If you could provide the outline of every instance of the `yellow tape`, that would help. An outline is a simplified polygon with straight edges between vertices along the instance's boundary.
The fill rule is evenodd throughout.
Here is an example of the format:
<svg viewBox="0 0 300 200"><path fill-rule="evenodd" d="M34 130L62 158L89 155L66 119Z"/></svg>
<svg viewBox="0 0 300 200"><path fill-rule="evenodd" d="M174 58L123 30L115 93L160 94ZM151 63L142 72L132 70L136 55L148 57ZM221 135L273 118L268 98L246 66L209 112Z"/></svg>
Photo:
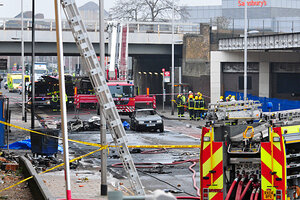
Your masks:
<svg viewBox="0 0 300 200"><path fill-rule="evenodd" d="M34 133L41 135L58 139L64 139L56 136L49 135L36 131L35 131L28 129L18 126L2 121L0 121L0 123L1 123L8 126L16 128L22 130ZM101 149L102 145L94 143L80 141L76 140L68 139L69 141L73 142L87 145L96 147L100 147Z"/></svg>
<svg viewBox="0 0 300 200"><path fill-rule="evenodd" d="M69 161L70 163L83 158L100 151L107 148L108 147L103 147L101 148L96 150L81 156L75 158ZM17 183L10 186L1 190L0 189L0 193L4 191L14 187L26 181L31 179L32 178L34 177L32 176L31 176L27 178L22 180ZM64 166L65 163L62 163L52 168L47 170L40 173L38 174L40 175L48 172L60 167Z"/></svg>
<svg viewBox="0 0 300 200"><path fill-rule="evenodd" d="M200 148L200 145L128 145L128 148ZM36 131L17 126L6 122L0 121L2 124L13 127L19 129L45 136L54 138L63 140L63 138L57 137L58 136L47 135L47 134ZM118 147L115 145L108 145L103 146L99 144L94 143L86 142L70 139L67 140L69 141L86 145L102 148L114 147Z"/></svg>

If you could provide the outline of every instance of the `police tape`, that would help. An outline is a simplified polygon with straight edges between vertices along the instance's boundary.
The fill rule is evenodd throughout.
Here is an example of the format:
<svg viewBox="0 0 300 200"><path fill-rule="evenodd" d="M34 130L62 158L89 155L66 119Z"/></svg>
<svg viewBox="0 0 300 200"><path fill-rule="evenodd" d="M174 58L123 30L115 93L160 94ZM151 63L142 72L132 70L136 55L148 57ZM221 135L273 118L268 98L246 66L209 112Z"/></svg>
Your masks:
<svg viewBox="0 0 300 200"><path fill-rule="evenodd" d="M88 156L107 148L108 147L103 147L101 148L96 150L83 155L75 158L69 161L71 163L73 162L81 159ZM4 191L12 188L24 182L29 180L35 176L29 176L31 177L27 177L27 178L20 181L10 186L0 190L0 193ZM65 164L66 163L62 163L58 165L42 172L40 173L39 174L39 175L44 174L60 167L64 166Z"/></svg>
<svg viewBox="0 0 300 200"><path fill-rule="evenodd" d="M127 145L128 148L150 148L148 149L155 148L199 148L202 146L198 145ZM0 121L0 123L8 126L22 130L49 137L62 140L63 138L51 135L28 129L18 126L2 121ZM69 139L67 140L71 142L97 147L102 148L114 147L113 148L121 147L123 146L111 145L106 145L104 146L100 144L88 142L81 141L77 140Z"/></svg>

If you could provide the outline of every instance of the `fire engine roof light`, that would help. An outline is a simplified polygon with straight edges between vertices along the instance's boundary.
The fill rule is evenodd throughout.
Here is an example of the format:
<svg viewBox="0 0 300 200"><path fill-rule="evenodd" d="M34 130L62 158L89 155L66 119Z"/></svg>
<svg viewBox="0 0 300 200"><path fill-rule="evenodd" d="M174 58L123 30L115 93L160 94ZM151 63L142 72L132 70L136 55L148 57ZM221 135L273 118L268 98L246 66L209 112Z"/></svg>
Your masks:
<svg viewBox="0 0 300 200"><path fill-rule="evenodd" d="M210 137L207 137L207 136L203 138L204 143L205 142L209 142L210 141Z"/></svg>
<svg viewBox="0 0 300 200"><path fill-rule="evenodd" d="M273 137L273 142L280 142L280 137Z"/></svg>

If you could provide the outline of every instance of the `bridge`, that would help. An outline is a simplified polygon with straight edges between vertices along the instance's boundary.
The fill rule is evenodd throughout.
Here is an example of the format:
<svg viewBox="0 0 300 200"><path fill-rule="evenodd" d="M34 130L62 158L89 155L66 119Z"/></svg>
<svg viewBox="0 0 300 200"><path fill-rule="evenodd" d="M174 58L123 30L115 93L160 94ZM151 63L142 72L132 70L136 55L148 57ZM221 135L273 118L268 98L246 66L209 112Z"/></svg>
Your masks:
<svg viewBox="0 0 300 200"><path fill-rule="evenodd" d="M129 28L128 43L129 41L129 55L171 55L172 33L172 23L133 22L126 22ZM20 55L21 20L17 18L11 19L0 19L0 55ZM36 55L56 56L56 43L55 22L54 20L38 19L36 22ZM175 54L181 55L181 50L180 46L182 45L183 35L187 33L196 34L200 34L200 24L179 24L175 23L174 28ZM67 56L80 56L69 26L67 21L63 21L63 31L64 53ZM100 24L96 21L85 21L88 32L96 52L99 52L99 36L98 29ZM31 19L24 19L24 31L25 55L29 55L31 51ZM106 45L106 54L108 50L108 33L105 31Z"/></svg>
<svg viewBox="0 0 300 200"><path fill-rule="evenodd" d="M300 34L299 32L297 33L290 33L271 35L250 36L248 39L248 49L251 50L282 50L295 49L300 48ZM224 51L243 50L244 48L244 37L241 37L237 38L223 39L219 40L219 50Z"/></svg>

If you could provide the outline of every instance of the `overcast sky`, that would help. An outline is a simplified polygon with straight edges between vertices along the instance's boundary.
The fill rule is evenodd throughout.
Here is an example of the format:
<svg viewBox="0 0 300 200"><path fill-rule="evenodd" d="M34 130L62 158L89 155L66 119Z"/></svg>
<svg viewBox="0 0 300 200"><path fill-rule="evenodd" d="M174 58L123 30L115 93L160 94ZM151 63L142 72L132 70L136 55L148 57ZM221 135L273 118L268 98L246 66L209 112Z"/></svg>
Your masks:
<svg viewBox="0 0 300 200"><path fill-rule="evenodd" d="M4 3L4 6L0 6L0 18L11 18L15 16L20 13L21 9L21 0L0 0L0 3ZM45 16L45 18L53 18L54 14L54 0L35 0L36 4L36 13L43 13ZM208 5L221 5L221 0L181 0L181 4L187 6ZM109 9L113 6L114 2L114 0L104 0L104 5L106 10L109 11ZM24 0L24 11L32 10L31 9L31 4L32 0ZM90 1L95 1L98 5L99 1L100 0L76 0L78 7Z"/></svg>

